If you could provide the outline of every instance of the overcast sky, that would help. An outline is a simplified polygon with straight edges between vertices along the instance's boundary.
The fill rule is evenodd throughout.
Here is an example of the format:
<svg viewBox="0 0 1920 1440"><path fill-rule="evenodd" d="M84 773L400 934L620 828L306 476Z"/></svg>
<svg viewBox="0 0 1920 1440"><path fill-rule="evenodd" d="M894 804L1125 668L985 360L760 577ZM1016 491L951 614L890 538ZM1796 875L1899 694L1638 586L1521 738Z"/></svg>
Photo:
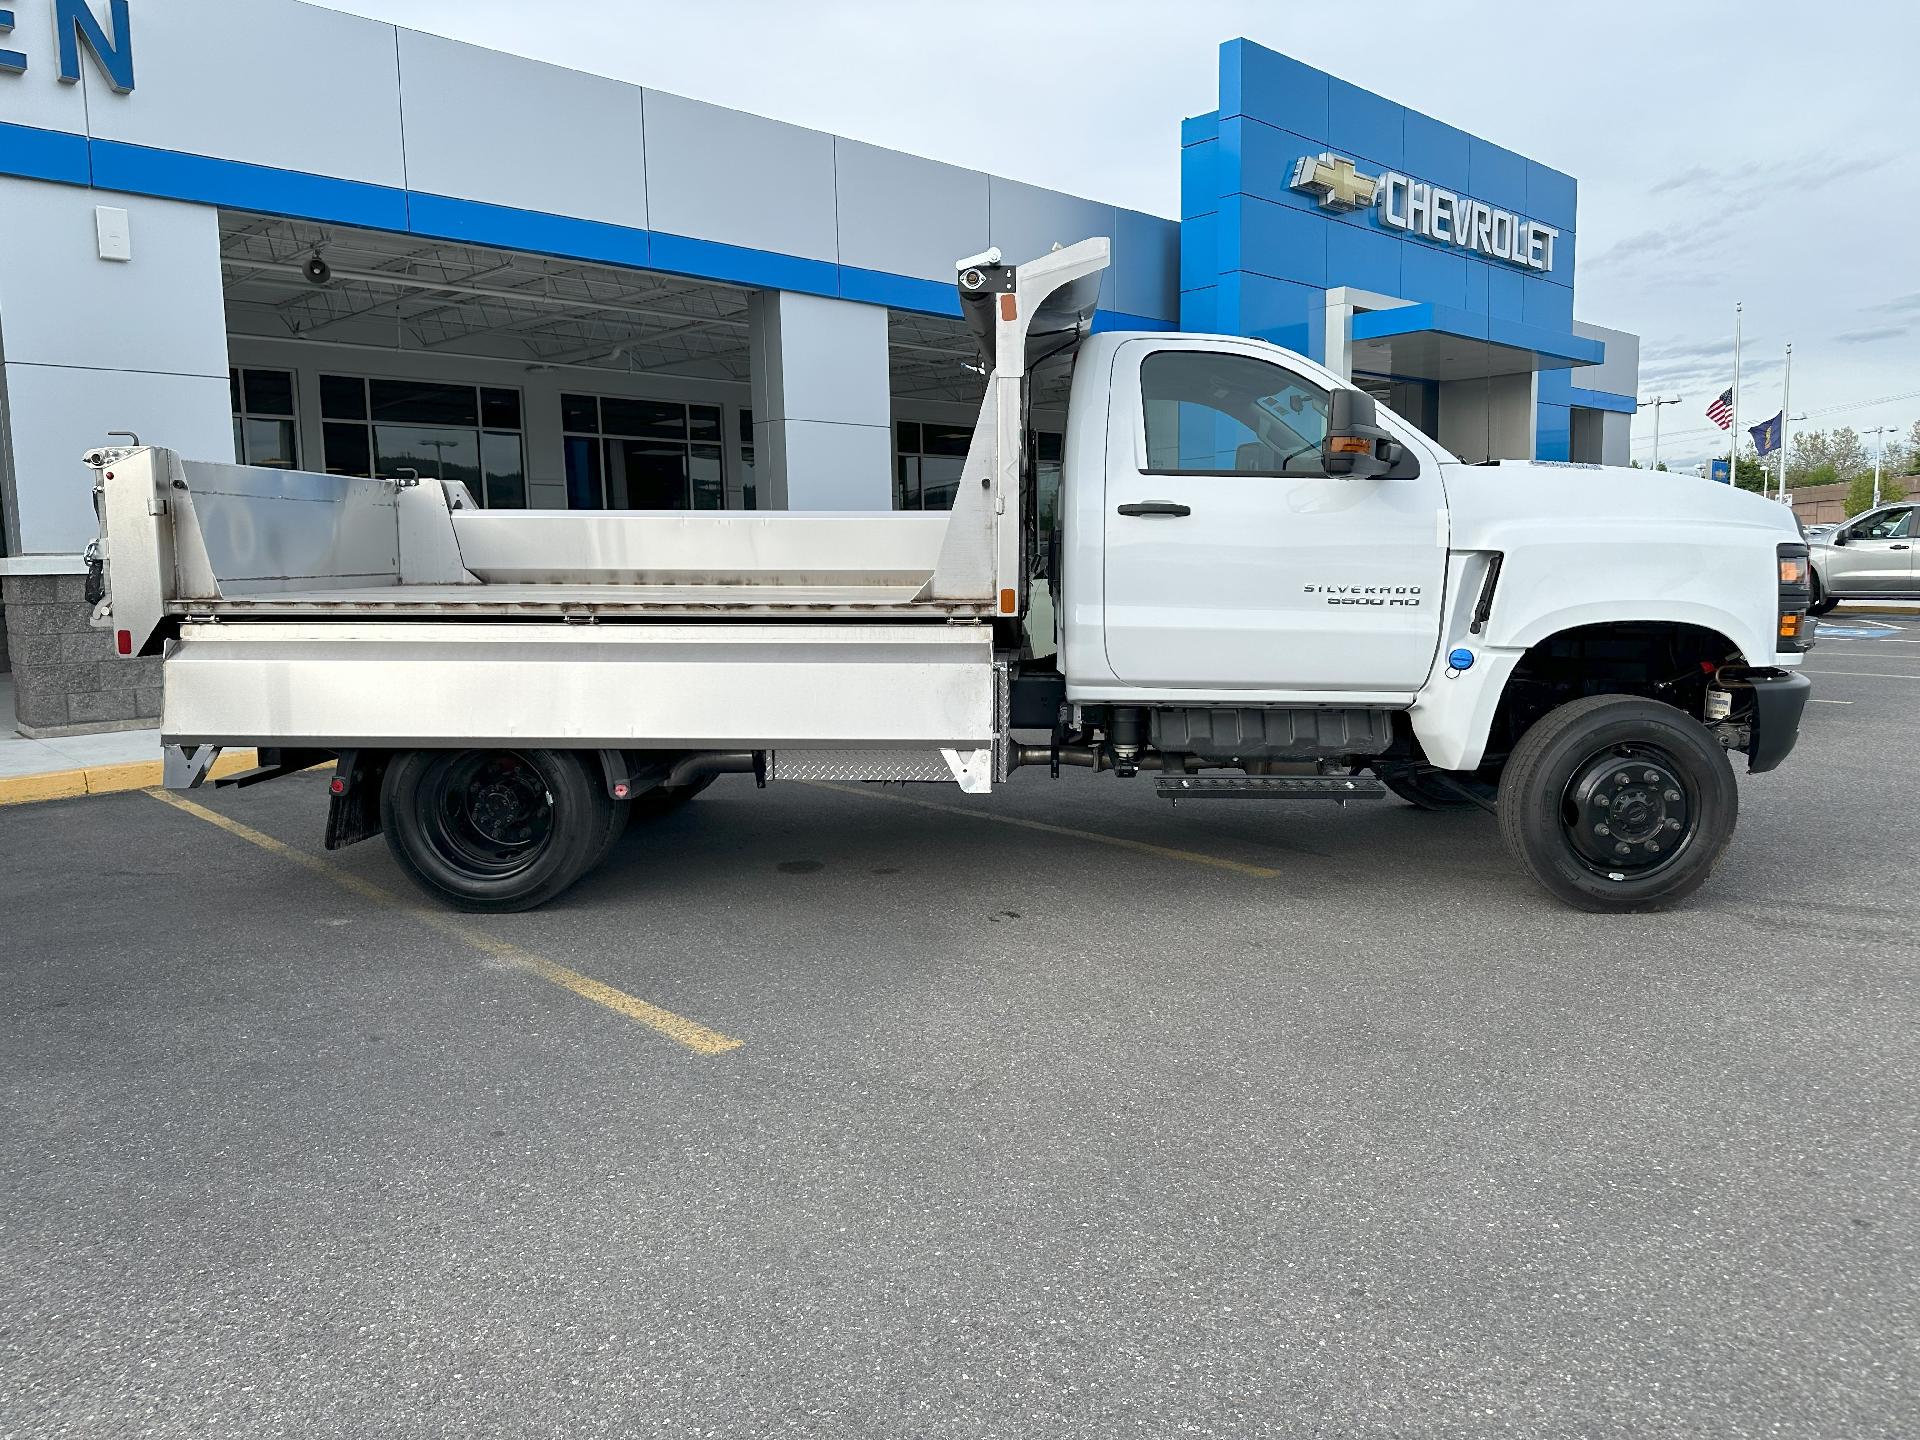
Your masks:
<svg viewBox="0 0 1920 1440"><path fill-rule="evenodd" d="M1642 391L1683 397L1663 414L1663 459L1697 461L1713 444L1704 408L1731 380L1733 303L1746 302L1742 426L1779 409L1782 347L1794 342L1793 408L1812 426L1910 424L1920 404L1920 6L1888 0L1614 3L1606 5L1265 0L1062 0L981 8L896 0L580 0L548 7L521 0L331 0L344 9L1163 215L1178 215L1178 120L1216 106L1218 43L1243 35L1573 174L1581 182L1575 305L1579 318L1643 335ZM1635 455L1650 454L1651 424L1637 421Z"/></svg>

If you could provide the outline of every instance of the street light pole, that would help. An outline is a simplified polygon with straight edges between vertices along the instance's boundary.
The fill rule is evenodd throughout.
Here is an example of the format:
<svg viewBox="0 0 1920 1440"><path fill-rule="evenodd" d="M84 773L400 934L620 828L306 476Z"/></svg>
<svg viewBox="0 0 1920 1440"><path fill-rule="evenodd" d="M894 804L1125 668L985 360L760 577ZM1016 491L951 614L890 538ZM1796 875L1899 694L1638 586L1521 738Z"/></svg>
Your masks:
<svg viewBox="0 0 1920 1440"><path fill-rule="evenodd" d="M1883 424L1865 433L1876 435L1877 440L1874 467L1873 507L1877 507L1882 503L1881 482L1882 462L1884 454L1884 435L1891 429L1895 428Z"/></svg>
<svg viewBox="0 0 1920 1440"><path fill-rule="evenodd" d="M1654 438L1652 462L1652 468L1657 470L1659 466L1660 430L1660 407L1679 403L1680 397L1661 398L1657 397L1638 401L1638 405L1643 408L1652 407L1654 411Z"/></svg>

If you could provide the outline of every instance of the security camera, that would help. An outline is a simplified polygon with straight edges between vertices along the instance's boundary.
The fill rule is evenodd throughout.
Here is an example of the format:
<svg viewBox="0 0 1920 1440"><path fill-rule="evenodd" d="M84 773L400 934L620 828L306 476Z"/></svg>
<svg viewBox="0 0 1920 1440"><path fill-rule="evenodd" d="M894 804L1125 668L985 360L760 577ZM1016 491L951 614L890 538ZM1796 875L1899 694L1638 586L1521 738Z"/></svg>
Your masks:
<svg viewBox="0 0 1920 1440"><path fill-rule="evenodd" d="M303 267L303 274L308 281L317 286L327 285L331 281L332 273L330 266L317 252L308 259Z"/></svg>

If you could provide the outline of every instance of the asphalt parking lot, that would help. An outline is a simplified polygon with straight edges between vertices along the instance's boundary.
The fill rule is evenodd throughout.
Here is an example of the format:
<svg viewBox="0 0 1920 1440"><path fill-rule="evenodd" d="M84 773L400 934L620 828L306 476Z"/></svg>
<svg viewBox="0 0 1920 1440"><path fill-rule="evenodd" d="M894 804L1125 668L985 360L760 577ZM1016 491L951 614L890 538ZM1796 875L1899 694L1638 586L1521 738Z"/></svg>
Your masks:
<svg viewBox="0 0 1920 1440"><path fill-rule="evenodd" d="M1557 908L1508 866L1490 820L1382 806L1164 805L1146 782L1026 772L992 799L723 782L682 813L629 833L609 865L543 913L482 920L423 910L377 842L326 857L320 778L191 796L201 815L141 793L0 811L0 1434L23 1436L831 1435L836 1436L1893 1436L1920 1433L1920 1323L1915 1286L1920 1163L1920 810L1906 802L1920 753L1920 624L1837 615L1810 664L1820 699L1786 770L1743 780L1741 833L1713 886L1679 914L1597 919Z"/></svg>

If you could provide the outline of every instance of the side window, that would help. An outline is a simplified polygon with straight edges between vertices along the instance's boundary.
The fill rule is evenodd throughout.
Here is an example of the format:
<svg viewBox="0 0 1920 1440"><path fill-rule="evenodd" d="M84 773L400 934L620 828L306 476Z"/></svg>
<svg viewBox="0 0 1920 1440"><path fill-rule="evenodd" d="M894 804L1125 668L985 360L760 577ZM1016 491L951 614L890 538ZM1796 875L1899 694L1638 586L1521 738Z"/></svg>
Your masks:
<svg viewBox="0 0 1920 1440"><path fill-rule="evenodd" d="M1278 365L1241 355L1204 351L1162 350L1147 356L1140 369L1149 470L1164 473L1324 474L1319 450L1328 424L1329 392Z"/></svg>
<svg viewBox="0 0 1920 1440"><path fill-rule="evenodd" d="M1904 539L1910 535L1914 511L1910 508L1884 512L1854 531L1857 538L1885 539Z"/></svg>

